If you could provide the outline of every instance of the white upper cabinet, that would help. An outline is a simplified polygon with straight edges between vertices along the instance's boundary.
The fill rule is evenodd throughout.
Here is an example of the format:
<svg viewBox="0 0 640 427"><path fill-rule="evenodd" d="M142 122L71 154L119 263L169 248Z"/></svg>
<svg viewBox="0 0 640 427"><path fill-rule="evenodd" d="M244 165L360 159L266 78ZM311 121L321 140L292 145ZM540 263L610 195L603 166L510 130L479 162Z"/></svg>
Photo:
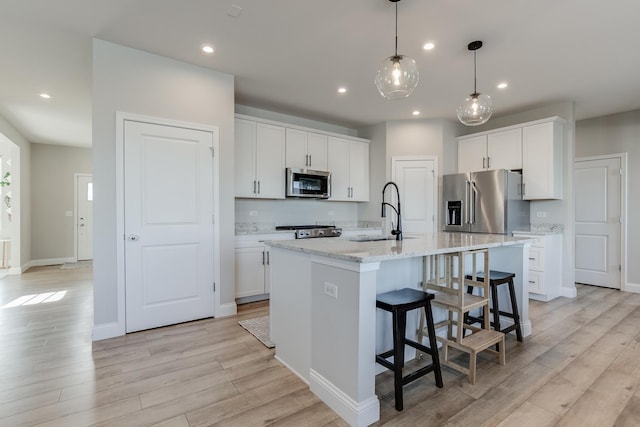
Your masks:
<svg viewBox="0 0 640 427"><path fill-rule="evenodd" d="M332 187L330 200L337 201L369 201L369 148L368 143L335 137L329 137L328 142L328 169L331 173L331 185Z"/></svg>
<svg viewBox="0 0 640 427"><path fill-rule="evenodd" d="M235 118L235 159L236 197L281 199L285 198L285 129L284 127Z"/></svg>
<svg viewBox="0 0 640 427"><path fill-rule="evenodd" d="M522 168L522 136L521 129L517 128L493 133L484 133L480 135L458 138L458 172L471 172L494 169L503 169L516 170Z"/></svg>
<svg viewBox="0 0 640 427"><path fill-rule="evenodd" d="M484 170L486 165L487 139L487 135L481 135L476 137L462 138L458 139L458 172L472 172Z"/></svg>
<svg viewBox="0 0 640 427"><path fill-rule="evenodd" d="M328 136L311 132L309 132L307 136L307 151L309 158L309 163L308 168L315 170L324 171L328 171Z"/></svg>
<svg viewBox="0 0 640 427"><path fill-rule="evenodd" d="M487 169L502 169L515 170L522 169L522 130L519 128L487 134Z"/></svg>
<svg viewBox="0 0 640 427"><path fill-rule="evenodd" d="M523 199L529 200L562 199L562 181L563 119L556 117L464 136L457 139L458 149L458 172L462 173L493 169L522 170L523 178Z"/></svg>
<svg viewBox="0 0 640 427"><path fill-rule="evenodd" d="M328 136L316 133L308 132L296 129L286 128L286 167L304 169L327 171L327 146Z"/></svg>
<svg viewBox="0 0 640 427"><path fill-rule="evenodd" d="M368 140L305 128L264 119L241 115L236 115L235 123L235 198L246 198L284 199L286 191L286 168L306 169L331 172L332 184L331 201L369 201L369 147Z"/></svg>
<svg viewBox="0 0 640 427"><path fill-rule="evenodd" d="M523 170L524 200L562 199L562 124L558 119L523 127Z"/></svg>

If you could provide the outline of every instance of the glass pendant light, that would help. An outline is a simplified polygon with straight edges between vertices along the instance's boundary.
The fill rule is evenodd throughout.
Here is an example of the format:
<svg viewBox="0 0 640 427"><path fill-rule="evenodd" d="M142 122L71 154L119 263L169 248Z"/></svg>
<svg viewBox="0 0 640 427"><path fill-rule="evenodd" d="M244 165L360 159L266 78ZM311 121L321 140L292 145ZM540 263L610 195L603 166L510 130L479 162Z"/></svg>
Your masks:
<svg viewBox="0 0 640 427"><path fill-rule="evenodd" d="M457 110L457 117L462 124L469 126L477 126L486 123L493 113L493 107L491 97L487 95L478 93L476 86L477 77L476 74L476 51L482 47L483 45L482 41L475 41L468 44L468 50L473 51L474 55L474 91L464 100L462 104Z"/></svg>
<svg viewBox="0 0 640 427"><path fill-rule="evenodd" d="M395 3L395 54L383 60L378 69L375 79L375 83L381 95L388 99L400 99L408 97L418 85L419 77L416 62L411 58L397 53L397 27L398 25L397 2L401 0L388 0Z"/></svg>

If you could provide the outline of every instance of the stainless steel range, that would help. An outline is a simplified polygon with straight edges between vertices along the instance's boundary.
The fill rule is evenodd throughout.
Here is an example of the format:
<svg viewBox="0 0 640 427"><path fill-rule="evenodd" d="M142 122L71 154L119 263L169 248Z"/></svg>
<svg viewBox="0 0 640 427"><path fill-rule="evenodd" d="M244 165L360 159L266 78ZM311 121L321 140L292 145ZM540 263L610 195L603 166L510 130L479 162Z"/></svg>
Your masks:
<svg viewBox="0 0 640 427"><path fill-rule="evenodd" d="M331 225L302 225L288 226L276 226L276 230L282 230L295 231L295 235L296 239L318 238L323 237L339 237L342 233L342 229Z"/></svg>

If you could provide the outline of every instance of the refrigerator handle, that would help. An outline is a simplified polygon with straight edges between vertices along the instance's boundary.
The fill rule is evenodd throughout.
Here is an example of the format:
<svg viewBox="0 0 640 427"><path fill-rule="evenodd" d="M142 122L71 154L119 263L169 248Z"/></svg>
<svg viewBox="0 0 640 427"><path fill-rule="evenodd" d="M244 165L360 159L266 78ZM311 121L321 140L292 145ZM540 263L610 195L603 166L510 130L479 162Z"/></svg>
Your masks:
<svg viewBox="0 0 640 427"><path fill-rule="evenodd" d="M470 213L471 215L470 208L470 186L471 182L467 179L465 182L465 207L464 211L465 215L464 222L466 224L470 224Z"/></svg>
<svg viewBox="0 0 640 427"><path fill-rule="evenodd" d="M475 184L475 182L471 181L470 182L470 189L473 191L470 191L470 202L471 202L469 207L470 209L470 222L471 224L475 224L476 220L476 210L477 194L477 190Z"/></svg>

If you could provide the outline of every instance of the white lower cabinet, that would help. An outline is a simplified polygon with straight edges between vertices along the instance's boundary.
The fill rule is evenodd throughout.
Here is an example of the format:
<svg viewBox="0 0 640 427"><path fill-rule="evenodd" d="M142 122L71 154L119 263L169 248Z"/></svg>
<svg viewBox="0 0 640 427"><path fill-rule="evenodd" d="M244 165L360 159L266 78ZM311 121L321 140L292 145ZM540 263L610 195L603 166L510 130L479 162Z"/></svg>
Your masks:
<svg viewBox="0 0 640 427"><path fill-rule="evenodd" d="M296 238L293 233L278 233L276 234L264 234L256 235L236 236L235 253L235 295L236 299L244 298L247 302L268 299L268 295L270 291L269 272L269 267L270 257L268 247L265 242L271 240L288 240Z"/></svg>
<svg viewBox="0 0 640 427"><path fill-rule="evenodd" d="M562 279L562 234L534 235L527 233L521 233L514 232L513 236L536 238L529 251L529 270L528 289L530 298L542 301L549 301L561 295Z"/></svg>

